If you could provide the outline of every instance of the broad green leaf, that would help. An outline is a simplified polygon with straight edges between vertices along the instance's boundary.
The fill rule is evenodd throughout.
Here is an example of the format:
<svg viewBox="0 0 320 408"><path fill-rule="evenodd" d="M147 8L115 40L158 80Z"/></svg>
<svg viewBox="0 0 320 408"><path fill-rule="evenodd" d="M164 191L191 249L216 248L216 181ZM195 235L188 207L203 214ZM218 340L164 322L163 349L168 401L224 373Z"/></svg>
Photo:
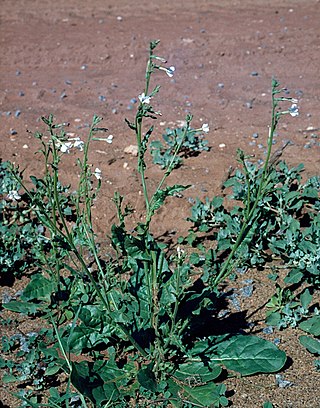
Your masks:
<svg viewBox="0 0 320 408"><path fill-rule="evenodd" d="M50 301L51 296L56 286L54 281L50 280L39 274L34 276L30 282L24 290L21 299L27 301L34 299Z"/></svg>
<svg viewBox="0 0 320 408"><path fill-rule="evenodd" d="M256 336L244 335L237 335L218 344L215 350L217 357L213 356L211 360L224 365L228 369L239 372L242 375L250 375L258 373L269 373L279 371L284 365L286 360L286 356L284 352L280 350L272 343Z"/></svg>
<svg viewBox="0 0 320 408"><path fill-rule="evenodd" d="M195 404L199 404L196 406L205 407L220 407L219 399L220 401L220 394L219 389L216 384L212 382L212 383L202 386L194 387L182 386L183 392L183 398L185 402L189 401Z"/></svg>
<svg viewBox="0 0 320 408"><path fill-rule="evenodd" d="M11 383L12 382L16 382L17 380L17 378L13 375L5 373L2 377L2 380L3 384Z"/></svg>
<svg viewBox="0 0 320 408"><path fill-rule="evenodd" d="M150 391L155 392L157 391L157 384L155 376L152 370L152 366L150 363L149 365L139 370L137 374L137 378L140 384L141 385L145 388Z"/></svg>
<svg viewBox="0 0 320 408"><path fill-rule="evenodd" d="M180 381L186 382L191 381L196 381L204 383L211 381L217 378L220 374L222 370L220 366L214 363L209 362L209 363L206 367L202 361L195 362L189 362L179 365L179 370L175 371L174 376Z"/></svg>
<svg viewBox="0 0 320 408"><path fill-rule="evenodd" d="M315 336L320 336L320 316L318 315L316 315L301 323L300 322L299 328L302 330Z"/></svg>
<svg viewBox="0 0 320 408"><path fill-rule="evenodd" d="M3 304L4 308L13 312L21 313L21 314L25 315L29 314L33 315L37 313L41 307L39 306L41 305L29 302L13 301Z"/></svg>
<svg viewBox="0 0 320 408"><path fill-rule="evenodd" d="M118 392L117 388L114 383L110 383L106 386L100 376L90 367L90 362L85 361L78 363L72 361L71 381L73 386L82 394L91 400L97 406L101 406L102 401L107 401L111 398L118 396Z"/></svg>
<svg viewBox="0 0 320 408"><path fill-rule="evenodd" d="M303 335L299 337L299 339L300 343L311 353L313 354L320 355L320 341L309 336Z"/></svg>
<svg viewBox="0 0 320 408"><path fill-rule="evenodd" d="M263 407L264 408L273 408L273 404L269 401L265 401L267 402L264 402Z"/></svg>
<svg viewBox="0 0 320 408"><path fill-rule="evenodd" d="M312 295L310 293L309 289L307 289L301 294L300 299L301 303L304 309L308 309L308 307L312 301Z"/></svg>

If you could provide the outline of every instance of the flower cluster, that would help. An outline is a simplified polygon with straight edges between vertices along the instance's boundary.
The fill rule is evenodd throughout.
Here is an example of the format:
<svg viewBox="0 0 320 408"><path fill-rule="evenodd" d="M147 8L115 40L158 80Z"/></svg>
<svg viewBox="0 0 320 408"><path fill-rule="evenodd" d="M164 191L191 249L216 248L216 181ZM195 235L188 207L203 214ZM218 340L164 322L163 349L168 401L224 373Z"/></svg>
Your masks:
<svg viewBox="0 0 320 408"><path fill-rule="evenodd" d="M16 201L21 199L21 197L18 192L17 190L11 190L7 195L7 199L12 201Z"/></svg>
<svg viewBox="0 0 320 408"><path fill-rule="evenodd" d="M71 138L64 142L59 141L56 145L59 150L63 153L70 153L70 150L74 147L79 150L82 151L83 151L84 147L84 142L79 138L81 137L74 137L76 138Z"/></svg>

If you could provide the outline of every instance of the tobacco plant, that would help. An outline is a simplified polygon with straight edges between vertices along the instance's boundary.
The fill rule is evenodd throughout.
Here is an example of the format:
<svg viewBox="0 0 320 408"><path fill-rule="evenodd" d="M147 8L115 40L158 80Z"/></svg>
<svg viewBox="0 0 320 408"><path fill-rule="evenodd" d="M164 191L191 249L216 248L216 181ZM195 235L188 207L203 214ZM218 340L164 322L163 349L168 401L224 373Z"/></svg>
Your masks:
<svg viewBox="0 0 320 408"><path fill-rule="evenodd" d="M227 406L226 387L220 380L226 372L243 376L280 371L287 356L272 343L259 337L228 329L219 313L225 297L219 287L237 268L249 263L247 254L252 240L271 213L267 213L276 193L275 169L271 159L273 137L279 120L283 114L297 115L296 101L280 95L282 91L277 81L272 81L272 116L269 130L267 155L262 169L251 165L243 152L238 153L245 174L232 182L235 197L244 203L229 213L223 208L221 199L217 198L201 206L198 200L191 217L196 229L204 231L214 228L217 245L203 252L191 251L181 241L174 251L152 235L152 218L169 197L187 189L188 185L169 185L168 179L189 143L209 131L208 124L192 129L192 115L186 115L184 128L170 132L170 151L162 165L164 171L154 191L148 184L146 159L154 129L151 123L160 115L152 108L152 99L158 96L160 86L152 86L151 79L162 71L170 77L174 75L175 67L165 67L166 61L154 53L159 41L151 41L145 76L145 86L139 97L139 104L134 118L125 120L135 136L138 149L137 168L141 182L145 207L144 219L132 229L127 228L127 218L131 212L120 195L115 191L114 202L118 220L108 233L112 250L104 256L93 226L92 207L102 185L103 173L97 167L94 171L88 160L91 145L105 140L99 134L107 129L101 125L102 118L94 116L86 141L68 138L64 123L56 123L52 115L42 118L47 128L46 133L37 133L44 161L44 176L32 178L35 188L31 190L14 170L11 175L21 186L28 200L30 210L45 229L42 235L46 245L38 256L39 273L35 273L19 298L5 303L4 308L32 317L42 318L46 325L50 325L51 334L38 349L44 375L54 374L63 381L61 373L65 373L65 390L52 386L44 404L37 396L20 395L23 403L35 407L129 407L216 407ZM81 156L77 161L80 174L78 188L73 193L61 183L59 168L68 151L78 147ZM255 265L265 261L265 254L257 249ZM12 371L6 381L22 380ZM267 231L267 242L279 250ZM292 103L286 111L279 109L282 103ZM195 241L195 234L186 239L192 245ZM313 268L310 272L310 280L315 281ZM207 148L204 143L199 145L200 150ZM312 325L304 328L312 333ZM276 218L273 224L281 222Z"/></svg>

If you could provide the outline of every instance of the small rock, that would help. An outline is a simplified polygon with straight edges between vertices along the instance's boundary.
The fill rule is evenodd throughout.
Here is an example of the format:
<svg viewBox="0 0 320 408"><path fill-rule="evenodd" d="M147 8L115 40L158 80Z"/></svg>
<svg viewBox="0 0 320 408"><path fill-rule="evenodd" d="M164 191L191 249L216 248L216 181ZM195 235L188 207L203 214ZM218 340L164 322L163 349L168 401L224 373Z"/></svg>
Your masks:
<svg viewBox="0 0 320 408"><path fill-rule="evenodd" d="M123 19L123 17L121 16L117 16L117 21L122 21Z"/></svg>
<svg viewBox="0 0 320 408"><path fill-rule="evenodd" d="M132 98L130 101L131 104L133 104L137 103L138 100L136 98Z"/></svg>
<svg viewBox="0 0 320 408"><path fill-rule="evenodd" d="M219 143L219 148L223 149L224 148L227 146L223 143L221 143L220 145Z"/></svg>
<svg viewBox="0 0 320 408"><path fill-rule="evenodd" d="M102 95L99 95L99 99L101 102L105 102L106 101L106 97Z"/></svg>
<svg viewBox="0 0 320 408"><path fill-rule="evenodd" d="M85 70L89 67L85 64L83 64L80 69L83 70Z"/></svg>
<svg viewBox="0 0 320 408"><path fill-rule="evenodd" d="M291 381L285 380L284 380L282 375L280 374L276 374L275 377L275 381L276 385L280 388L286 388L294 385L293 384Z"/></svg>
<svg viewBox="0 0 320 408"><path fill-rule="evenodd" d="M28 149L30 147L26 144L25 144L21 147L24 149Z"/></svg>
<svg viewBox="0 0 320 408"><path fill-rule="evenodd" d="M65 84L68 85L72 85L72 81L67 79L66 81L65 79Z"/></svg>
<svg viewBox="0 0 320 408"><path fill-rule="evenodd" d="M254 77L255 77L259 75L258 72L254 71L253 71L249 74Z"/></svg>
<svg viewBox="0 0 320 408"><path fill-rule="evenodd" d="M112 111L113 114L117 114L118 112L116 108L113 108Z"/></svg>
<svg viewBox="0 0 320 408"><path fill-rule="evenodd" d="M20 116L21 112L20 110L16 110L15 113L15 117L18 118Z"/></svg>
<svg viewBox="0 0 320 408"><path fill-rule="evenodd" d="M7 111L6 114L6 116L10 116L11 115L11 111Z"/></svg>
<svg viewBox="0 0 320 408"><path fill-rule="evenodd" d="M272 334L273 332L273 328L272 326L268 326L268 327L263 328L263 330L262 330L264 334Z"/></svg>
<svg viewBox="0 0 320 408"><path fill-rule="evenodd" d="M220 89L223 89L224 87L224 83L218 83L217 87Z"/></svg>
<svg viewBox="0 0 320 408"><path fill-rule="evenodd" d="M10 135L17 135L17 131L16 130L11 128L10 131Z"/></svg>
<svg viewBox="0 0 320 408"><path fill-rule="evenodd" d="M25 96L25 93L23 91L19 91L19 94L17 94L21 97Z"/></svg>
<svg viewBox="0 0 320 408"><path fill-rule="evenodd" d="M252 137L255 139L257 139L259 136L259 134L257 133L253 133Z"/></svg>
<svg viewBox="0 0 320 408"><path fill-rule="evenodd" d="M67 97L67 93L66 95L65 91L63 91L60 96L60 99L63 99Z"/></svg>
<svg viewBox="0 0 320 408"><path fill-rule="evenodd" d="M16 76L20 76L21 75L21 71L20 70L16 70Z"/></svg>
<svg viewBox="0 0 320 408"><path fill-rule="evenodd" d="M131 145L127 146L124 150L124 153L133 155L134 156L138 156L138 146L136 145Z"/></svg>

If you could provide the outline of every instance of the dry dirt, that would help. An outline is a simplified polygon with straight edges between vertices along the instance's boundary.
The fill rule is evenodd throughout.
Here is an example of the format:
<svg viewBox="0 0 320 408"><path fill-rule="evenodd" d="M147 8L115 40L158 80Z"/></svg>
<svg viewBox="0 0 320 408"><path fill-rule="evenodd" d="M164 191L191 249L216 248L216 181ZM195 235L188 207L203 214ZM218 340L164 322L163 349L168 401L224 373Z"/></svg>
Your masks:
<svg viewBox="0 0 320 408"><path fill-rule="evenodd" d="M190 111L194 116L193 127L200 127L202 123L210 123L210 132L207 136L211 150L189 159L172 176L170 182L193 185L182 197L172 200L156 217L151 229L157 236L173 230L178 234L185 231L191 198L209 196L219 193L220 185L230 166L237 166L235 150L240 147L257 158L263 158L271 110L270 99L271 77L275 76L288 91L288 95L299 99L300 115L296 118L285 116L279 125L276 149L289 139L293 143L285 150L284 159L292 165L304 162L307 177L319 173L319 132L320 2L313 0L199 0L195 1L97 0L88 1L1 0L1 38L0 115L1 126L0 158L15 162L25 169L25 174L40 174L43 165L35 151L40 147L28 131L44 130L39 117L53 113L59 122L70 122L69 131L84 138L93 114L104 117L103 123L114 137L112 144L96 143L90 157L93 166L102 169L103 186L95 213L99 234L106 234L114 218L114 209L111 198L115 189L125 196L127 201L137 209L135 216L139 220L143 204L136 169L136 158L124 153L124 147L135 143L133 134L125 124L124 118L132 119L136 105L131 101L143 90L145 65L149 40L161 39L158 52L177 68L173 79L158 71L153 80L162 90L153 105L164 115L155 123L155 137L160 139L164 128L178 125ZM318 395L319 375L315 373L310 355L299 346L294 330L276 334L281 340L280 346L293 361L283 375L295 384L291 388L280 389L274 385L274 375L232 380L226 384L236 391L231 398L234 407L261 407L264 400L270 399L278 408L320 408ZM64 164L62 175L71 183L76 182L75 154L71 153ZM161 176L161 170L152 164L147 172L151 188ZM262 284L255 299L257 308L270 294L270 289ZM11 408L20 406L1 388L0 402Z"/></svg>

